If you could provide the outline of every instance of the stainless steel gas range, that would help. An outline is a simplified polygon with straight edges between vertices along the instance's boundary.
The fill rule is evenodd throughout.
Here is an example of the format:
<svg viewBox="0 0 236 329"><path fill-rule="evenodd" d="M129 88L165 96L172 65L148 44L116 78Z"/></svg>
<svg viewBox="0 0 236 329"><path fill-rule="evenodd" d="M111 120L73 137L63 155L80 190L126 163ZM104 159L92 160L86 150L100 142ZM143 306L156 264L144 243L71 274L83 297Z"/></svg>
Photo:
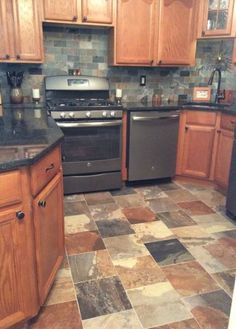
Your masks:
<svg viewBox="0 0 236 329"><path fill-rule="evenodd" d="M62 148L63 171L64 177L64 190L65 194L103 190L116 189L121 188L121 147L122 113L122 106L114 103L109 100L109 85L107 79L87 76L53 76L45 78L45 89L47 108L50 114L55 120L64 133L65 139Z"/></svg>

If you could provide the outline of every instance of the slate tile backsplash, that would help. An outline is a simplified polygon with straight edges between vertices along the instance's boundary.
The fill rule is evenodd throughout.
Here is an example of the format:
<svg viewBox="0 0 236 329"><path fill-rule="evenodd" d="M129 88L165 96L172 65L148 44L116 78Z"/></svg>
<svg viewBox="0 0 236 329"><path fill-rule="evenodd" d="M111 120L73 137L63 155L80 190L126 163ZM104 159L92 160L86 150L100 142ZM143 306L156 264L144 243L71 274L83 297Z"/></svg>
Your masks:
<svg viewBox="0 0 236 329"><path fill-rule="evenodd" d="M9 102L9 89L6 79L6 71L25 71L25 76L22 87L24 95L30 101L31 91L32 88L40 88L43 95L43 79L45 75L63 75L67 74L69 69L75 68L79 68L82 75L88 75L105 77L109 77L112 94L114 95L114 90L118 87L123 89L123 98L128 101L135 101L145 97L150 101L153 93L164 94L164 99L170 96L177 100L178 95L186 94L191 98L193 86L203 86L207 85L210 74L216 62L216 58L220 48L223 49L223 55L226 59L226 66L223 71L222 78L222 88L236 90L236 66L232 66L230 62L232 54L233 41L229 39L222 42L219 40L204 40L198 41L195 67L166 68L108 67L108 43L109 31L106 29L89 29L48 26L43 29L44 31L45 63L41 65L37 64L0 64L0 82L2 86L2 91L4 102ZM140 75L146 75L147 79L147 83L145 87L139 87L139 81Z"/></svg>

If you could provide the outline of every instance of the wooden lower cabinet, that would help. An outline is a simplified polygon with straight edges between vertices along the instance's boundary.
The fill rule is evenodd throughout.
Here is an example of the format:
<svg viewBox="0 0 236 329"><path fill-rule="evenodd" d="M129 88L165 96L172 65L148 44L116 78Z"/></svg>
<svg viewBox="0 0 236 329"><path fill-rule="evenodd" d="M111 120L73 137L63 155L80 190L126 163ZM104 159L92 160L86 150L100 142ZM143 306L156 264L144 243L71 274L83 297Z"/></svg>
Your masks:
<svg viewBox="0 0 236 329"><path fill-rule="evenodd" d="M217 151L216 159L215 172L215 182L221 187L226 190L227 190L229 177L231 161L232 152L234 136L234 133L230 131L224 130L219 130L218 134L219 134L218 144Z"/></svg>
<svg viewBox="0 0 236 329"><path fill-rule="evenodd" d="M182 169L182 173L185 175L202 178L209 178L210 174L212 155L214 141L215 131L215 127L189 126L191 125L185 127L184 143L183 158Z"/></svg>
<svg viewBox="0 0 236 329"><path fill-rule="evenodd" d="M39 297L40 303L42 305L46 298L49 290L53 282L56 273L62 261L64 254L64 239L63 218L62 179L62 173L58 173L56 177L49 183L33 201L33 208L34 218L35 234L37 273Z"/></svg>

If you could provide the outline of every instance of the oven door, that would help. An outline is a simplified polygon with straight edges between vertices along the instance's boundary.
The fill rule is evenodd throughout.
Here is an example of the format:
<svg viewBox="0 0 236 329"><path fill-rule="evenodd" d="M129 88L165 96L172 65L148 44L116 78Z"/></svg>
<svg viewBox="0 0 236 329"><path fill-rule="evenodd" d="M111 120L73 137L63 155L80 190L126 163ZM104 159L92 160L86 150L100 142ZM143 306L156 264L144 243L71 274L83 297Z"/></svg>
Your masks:
<svg viewBox="0 0 236 329"><path fill-rule="evenodd" d="M64 142L62 146L63 171L65 175L75 175L119 171L121 170L121 132L122 120L102 120L104 121L97 120L95 121L92 120L88 121L57 122L58 125L62 130L65 136Z"/></svg>

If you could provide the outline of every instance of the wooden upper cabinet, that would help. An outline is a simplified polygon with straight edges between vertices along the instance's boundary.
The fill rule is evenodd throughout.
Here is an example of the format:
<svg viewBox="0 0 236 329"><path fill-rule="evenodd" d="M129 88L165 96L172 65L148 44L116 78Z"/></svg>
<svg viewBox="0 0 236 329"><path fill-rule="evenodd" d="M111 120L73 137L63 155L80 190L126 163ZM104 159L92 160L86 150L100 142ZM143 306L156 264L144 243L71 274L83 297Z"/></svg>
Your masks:
<svg viewBox="0 0 236 329"><path fill-rule="evenodd" d="M82 0L82 21L84 22L93 23L97 23L112 24L113 20L113 0Z"/></svg>
<svg viewBox="0 0 236 329"><path fill-rule="evenodd" d="M10 29L13 25L12 18L10 23L9 21L9 12L12 13L13 11L12 6L12 2L8 0L1 0L0 3L0 27L1 25L0 32L0 41L1 39L0 46L0 60L7 60L12 56L13 52L13 46L11 40L12 37Z"/></svg>
<svg viewBox="0 0 236 329"><path fill-rule="evenodd" d="M75 21L77 21L78 16L77 5L77 0L44 0L44 18L45 20L66 21L70 22Z"/></svg>
<svg viewBox="0 0 236 329"><path fill-rule="evenodd" d="M42 32L38 0L13 0L14 8L14 16L15 38L15 43L16 59L26 61L38 61L42 60Z"/></svg>
<svg viewBox="0 0 236 329"><path fill-rule="evenodd" d="M118 0L116 32L116 63L119 64L142 65L152 65L154 56L153 54L154 44L154 19L156 14L156 5L154 0Z"/></svg>
<svg viewBox="0 0 236 329"><path fill-rule="evenodd" d="M156 40L156 48L158 51L157 60L157 64L162 65L177 65L175 64L184 65L194 65L195 61L196 43L198 22L199 4L199 0L160 0L159 34Z"/></svg>
<svg viewBox="0 0 236 329"><path fill-rule="evenodd" d="M58 173L52 180L33 201L34 223L35 230L36 260L37 267L38 289L40 302L41 306L44 302L55 277L56 273L60 266L64 255L64 239L63 220L64 220L63 207L62 174Z"/></svg>
<svg viewBox="0 0 236 329"><path fill-rule="evenodd" d="M203 12L202 16L203 20L202 37L209 37L226 36L230 36L232 32L232 27L234 11L234 0L207 0L203 2Z"/></svg>

